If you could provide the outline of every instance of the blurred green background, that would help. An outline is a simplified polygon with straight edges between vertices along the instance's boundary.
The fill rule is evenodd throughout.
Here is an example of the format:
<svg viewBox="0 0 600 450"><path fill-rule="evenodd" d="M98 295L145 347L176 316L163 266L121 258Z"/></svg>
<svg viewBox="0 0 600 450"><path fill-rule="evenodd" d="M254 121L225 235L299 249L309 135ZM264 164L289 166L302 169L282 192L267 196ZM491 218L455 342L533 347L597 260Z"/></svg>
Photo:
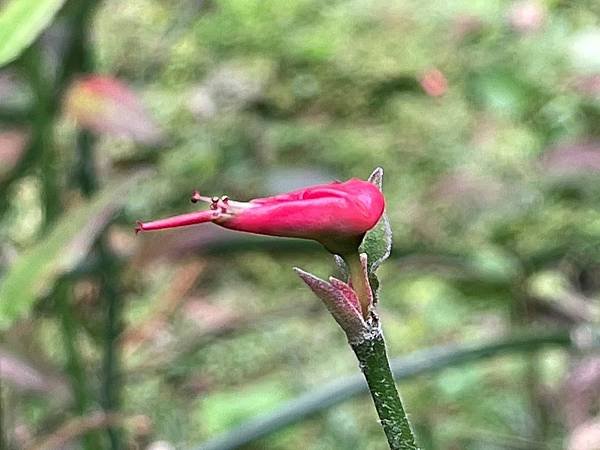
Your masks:
<svg viewBox="0 0 600 450"><path fill-rule="evenodd" d="M0 1L0 123L0 371L2 410L2 449L140 449L237 448L202 444L227 432L244 436L238 426L287 404L294 416L296 396L327 388L359 371L342 333L320 303L290 270L296 265L326 277L336 270L331 257L320 247L306 242L234 234L210 225L134 236L134 222L194 210L188 199L192 190L244 200L334 179L366 178L377 165L385 169L384 191L394 236L393 256L382 266L380 312L392 357L441 345L472 346L509 341L501 355L460 365L450 357L445 365L401 381L400 389L421 443L425 449L600 449L600 358L594 354L600 309L600 3L594 0L315 1L227 0L50 0ZM383 449L387 446L369 397L361 395L314 412L245 445L246 449ZM5 17L18 2L25 12Z"/></svg>

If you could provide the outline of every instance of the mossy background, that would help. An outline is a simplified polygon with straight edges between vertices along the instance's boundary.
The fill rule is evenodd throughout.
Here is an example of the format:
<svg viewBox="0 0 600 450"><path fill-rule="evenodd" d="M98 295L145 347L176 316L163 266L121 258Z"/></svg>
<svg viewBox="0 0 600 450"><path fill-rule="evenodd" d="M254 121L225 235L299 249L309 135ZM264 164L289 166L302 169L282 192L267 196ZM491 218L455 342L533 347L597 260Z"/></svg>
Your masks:
<svg viewBox="0 0 600 450"><path fill-rule="evenodd" d="M92 41L88 50L95 72L118 77L136 91L165 138L158 146L142 146L129 139L97 134L93 145L100 192L142 170L142 176L122 199L122 211L102 235L117 259L121 328L116 339L122 376L114 380L120 413L147 417L147 427L125 427L119 438L123 448L145 448L158 440L188 449L300 394L359 370L339 328L290 268L298 266L325 277L336 270L331 257L318 246L303 242L240 236L209 225L134 237L133 222L193 210L187 199L192 190L244 200L333 179L366 178L375 166L385 168L384 190L394 237L392 257L381 268L380 310L390 354L396 356L439 344L480 342L514 334L596 324L600 297L600 87L600 5L595 1L335 1L214 0L210 1L107 0L100 2L90 21ZM569 421L567 380L583 355L550 348L531 355L510 355L452 368L401 383L400 390L424 449L564 449L577 427ZM70 176L77 161L73 143L78 131L58 108L52 130L52 172L60 214L50 220L46 215L45 168L36 158L6 186L0 226L0 273L6 273L61 220L66 220L83 201ZM387 446L369 398L361 396L247 446L253 449L383 449ZM20 357L39 373L70 387L61 321L53 297L55 278L50 274L30 311L2 332L2 349ZM69 277L70 307L77 329L76 341L90 393L88 412L100 408L106 303L99 279L85 273ZM72 396L53 388L31 392L7 380L3 389L5 440L13 448L50 433L77 414ZM429 96L420 83L431 70L439 70L448 82L442 96ZM28 105L32 98L24 80L22 90L0 98L0 106ZM536 5L541 18L527 29L514 24L526 5ZM47 47L70 16L60 15L44 37ZM39 260L53 274L63 255L54 253ZM85 267L96 262L97 248L78 262ZM0 131L13 126L0 113ZM102 449L115 444L101 432Z"/></svg>

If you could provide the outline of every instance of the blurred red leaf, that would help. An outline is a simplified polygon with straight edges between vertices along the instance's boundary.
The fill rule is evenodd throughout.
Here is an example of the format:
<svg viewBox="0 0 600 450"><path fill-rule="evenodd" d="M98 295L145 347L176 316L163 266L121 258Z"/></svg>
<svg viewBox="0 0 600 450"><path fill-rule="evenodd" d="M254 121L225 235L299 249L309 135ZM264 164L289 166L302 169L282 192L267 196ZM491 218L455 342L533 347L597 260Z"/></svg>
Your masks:
<svg viewBox="0 0 600 450"><path fill-rule="evenodd" d="M107 76L93 75L75 80L67 91L65 99L65 107L67 114L76 120L78 125L100 134L108 134L127 137L140 143L150 145L158 143L161 138L161 131L149 115L136 94L131 89L118 79Z"/></svg>
<svg viewBox="0 0 600 450"><path fill-rule="evenodd" d="M30 136L25 132L21 130L10 130L8 131L0 132L0 179L7 175L16 165L20 159L27 144Z"/></svg>

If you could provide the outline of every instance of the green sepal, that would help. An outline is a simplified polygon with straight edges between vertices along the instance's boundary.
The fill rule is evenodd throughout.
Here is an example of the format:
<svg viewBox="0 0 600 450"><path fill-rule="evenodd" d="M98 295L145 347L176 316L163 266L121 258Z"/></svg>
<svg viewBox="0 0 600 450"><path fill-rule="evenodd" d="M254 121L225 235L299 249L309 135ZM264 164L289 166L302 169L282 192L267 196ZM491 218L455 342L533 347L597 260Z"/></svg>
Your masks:
<svg viewBox="0 0 600 450"><path fill-rule="evenodd" d="M369 275L374 274L379 265L389 257L391 251L392 239L392 234L389 220L385 211L377 224L371 230L367 232L363 240L359 249L359 253L366 253L368 257L368 261ZM382 190L383 178L383 169L378 167L372 173L368 180Z"/></svg>

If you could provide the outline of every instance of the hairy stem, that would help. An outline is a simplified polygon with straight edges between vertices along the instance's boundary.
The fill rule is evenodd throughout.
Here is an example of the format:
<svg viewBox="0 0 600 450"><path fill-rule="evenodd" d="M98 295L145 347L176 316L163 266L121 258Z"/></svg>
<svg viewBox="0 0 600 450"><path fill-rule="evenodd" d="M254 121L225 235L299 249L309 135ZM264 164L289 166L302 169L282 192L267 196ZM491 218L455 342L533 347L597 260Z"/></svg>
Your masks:
<svg viewBox="0 0 600 450"><path fill-rule="evenodd" d="M382 426L386 435L391 450L418 450L413 433L397 390L388 359L383 336L380 331L358 344L353 344L352 348L358 358L360 367L365 377Z"/></svg>

